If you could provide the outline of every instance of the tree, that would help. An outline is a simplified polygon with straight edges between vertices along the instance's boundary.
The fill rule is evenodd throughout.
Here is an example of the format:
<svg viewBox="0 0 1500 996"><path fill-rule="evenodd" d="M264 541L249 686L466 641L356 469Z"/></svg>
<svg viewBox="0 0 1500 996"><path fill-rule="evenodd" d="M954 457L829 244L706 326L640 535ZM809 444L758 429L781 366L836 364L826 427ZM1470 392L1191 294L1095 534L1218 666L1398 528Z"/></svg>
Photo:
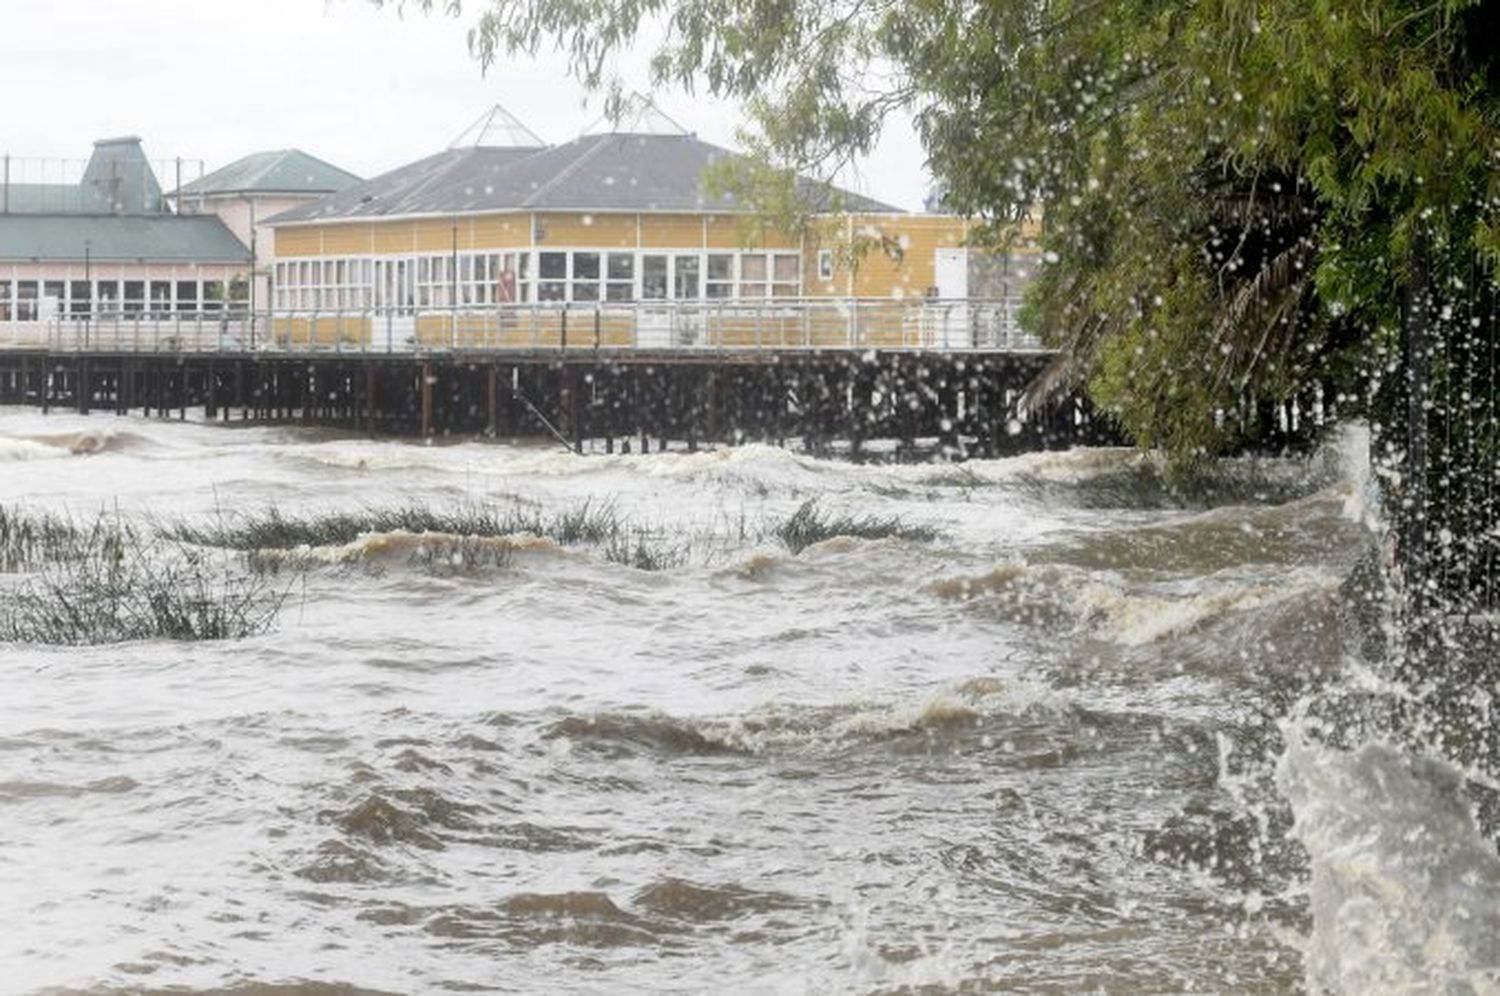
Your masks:
<svg viewBox="0 0 1500 996"><path fill-rule="evenodd" d="M1422 504L1460 469L1496 465L1495 380L1485 369L1495 350L1493 291L1500 274L1500 76L1493 39L1500 36L1500 3L1491 0L494 0L480 0L470 43L482 61L560 46L577 77L618 97L610 56L644 41L653 44L652 81L744 100L755 127L746 140L757 161L741 178L750 196L786 215L788 186L767 179L794 171L825 176L872 147L888 114L899 108L914 113L947 207L977 219L980 241L1001 242L1018 217L1040 215L1047 266L1030 299L1027 319L1061 351L1034 394L1084 387L1140 444L1163 448L1180 468L1258 438L1268 409L1318 387L1330 403L1373 416L1396 456L1418 458L1393 495L1422 523L1437 517ZM1493 501L1447 517L1476 538L1497 518ZM1409 332L1445 321L1452 327L1414 352ZM1427 398L1434 389L1464 399L1461 410L1431 411ZM463 14L462 0L403 0L423 8ZM1464 447L1435 452L1425 440L1456 436Z"/></svg>
<svg viewBox="0 0 1500 996"><path fill-rule="evenodd" d="M1043 387L1085 384L1142 444L1164 446L1180 463L1226 449L1256 432L1256 405L1287 399L1315 380L1352 393L1370 348L1391 348L1414 232L1431 227L1431 242L1485 259L1490 280L1500 275L1500 226L1496 222L1497 104L1492 40L1500 27L1495 3L1478 0L989 0L593 0L484 0L469 40L481 60L560 46L581 81L620 94L608 71L613 53L653 38L652 81L744 100L756 127L748 143L764 165L823 176L871 148L887 115L898 107L913 111L949 208L974 216L993 240L1029 211L1042 214L1050 267L1035 296L1032 320L1064 353ZM404 0L426 9L462 14L462 0ZM761 171L746 183L762 193L778 190Z"/></svg>

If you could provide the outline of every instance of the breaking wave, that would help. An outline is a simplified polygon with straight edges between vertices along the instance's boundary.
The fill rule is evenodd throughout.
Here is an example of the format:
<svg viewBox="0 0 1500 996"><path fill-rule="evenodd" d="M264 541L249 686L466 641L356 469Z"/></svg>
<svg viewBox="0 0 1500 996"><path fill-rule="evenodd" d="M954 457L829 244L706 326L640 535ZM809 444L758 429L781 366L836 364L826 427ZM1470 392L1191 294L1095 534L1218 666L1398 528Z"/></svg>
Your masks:
<svg viewBox="0 0 1500 996"><path fill-rule="evenodd" d="M111 452L121 452L148 448L151 444L145 437L131 432L105 428L59 433L47 433L5 437L0 437L0 461L9 460L19 461L74 456L91 456Z"/></svg>
<svg viewBox="0 0 1500 996"><path fill-rule="evenodd" d="M1096 638L1134 648L1191 632L1226 615L1244 613L1333 589L1334 582L1314 572L1274 582L1240 583L1221 581L1204 590L1173 591L1132 589L1117 577L1099 572L1082 571L1060 565L1001 564L987 573L941 579L930 583L926 590L940 599L968 602L991 609L1008 620L1036 627L1068 622Z"/></svg>

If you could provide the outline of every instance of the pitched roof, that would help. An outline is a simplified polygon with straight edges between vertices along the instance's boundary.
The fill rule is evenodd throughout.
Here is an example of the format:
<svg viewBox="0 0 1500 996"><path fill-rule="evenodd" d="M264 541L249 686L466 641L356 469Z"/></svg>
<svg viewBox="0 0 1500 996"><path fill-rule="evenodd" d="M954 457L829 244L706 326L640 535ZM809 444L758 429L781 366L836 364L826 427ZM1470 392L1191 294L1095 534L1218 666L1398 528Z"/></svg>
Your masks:
<svg viewBox="0 0 1500 996"><path fill-rule="evenodd" d="M360 182L358 176L297 149L288 149L254 153L182 186L176 193L180 195L269 194L326 194L340 191Z"/></svg>
<svg viewBox="0 0 1500 996"><path fill-rule="evenodd" d="M94 187L81 185L40 183L0 183L0 213L110 214L110 205L107 197Z"/></svg>
<svg viewBox="0 0 1500 996"><path fill-rule="evenodd" d="M250 252L216 216L37 214L0 214L0 260L77 261L87 257L95 261L207 262L250 263Z"/></svg>
<svg viewBox="0 0 1500 996"><path fill-rule="evenodd" d="M710 196L703 188L702 177L707 166L738 154L684 134L609 133L586 135L559 146L544 148L477 148L448 150L313 203L295 208L269 219L271 225L351 219L525 210L584 211L742 212L748 210L731 194ZM899 209L851 192L835 190L836 206L822 186L804 180L804 191L824 206L859 212L900 213Z"/></svg>

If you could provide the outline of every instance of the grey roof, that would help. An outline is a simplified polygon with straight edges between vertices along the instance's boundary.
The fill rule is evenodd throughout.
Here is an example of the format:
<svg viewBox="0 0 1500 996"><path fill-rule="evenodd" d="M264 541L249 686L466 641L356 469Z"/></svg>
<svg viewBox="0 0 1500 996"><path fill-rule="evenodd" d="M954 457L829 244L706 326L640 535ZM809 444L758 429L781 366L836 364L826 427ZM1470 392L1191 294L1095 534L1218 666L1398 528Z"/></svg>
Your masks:
<svg viewBox="0 0 1500 996"><path fill-rule="evenodd" d="M93 187L65 184L0 183L0 213L105 214L110 212L109 202L105 196Z"/></svg>
<svg viewBox="0 0 1500 996"><path fill-rule="evenodd" d="M283 212L269 220L271 225L332 220L519 210L588 211L738 212L747 209L731 195L709 196L703 188L702 174L710 164L738 155L687 134L612 134L587 135L559 146L542 149L457 148L424 159L327 198ZM829 191L806 180L804 190L819 207L865 212L901 213L899 209L848 191Z"/></svg>
<svg viewBox="0 0 1500 996"><path fill-rule="evenodd" d="M145 157L138 137L130 136L96 141L94 151L85 169L81 186L95 191L104 198L108 209L119 214L133 215L154 214L162 211L162 192L150 164Z"/></svg>
<svg viewBox="0 0 1500 996"><path fill-rule="evenodd" d="M125 261L250 263L250 252L216 216L8 214L0 216L0 259L11 261L82 261L86 255L94 261Z"/></svg>
<svg viewBox="0 0 1500 996"><path fill-rule="evenodd" d="M265 194L328 194L346 189L360 182L358 176L297 149L288 149L254 153L183 185L177 193L182 195Z"/></svg>
<svg viewBox="0 0 1500 996"><path fill-rule="evenodd" d="M503 173L516 162L540 151L534 148L471 147L445 150L306 205L302 205L274 216L268 222L273 225L287 222L350 218L373 218L466 209L459 206L443 207L447 204L466 204L493 188Z"/></svg>

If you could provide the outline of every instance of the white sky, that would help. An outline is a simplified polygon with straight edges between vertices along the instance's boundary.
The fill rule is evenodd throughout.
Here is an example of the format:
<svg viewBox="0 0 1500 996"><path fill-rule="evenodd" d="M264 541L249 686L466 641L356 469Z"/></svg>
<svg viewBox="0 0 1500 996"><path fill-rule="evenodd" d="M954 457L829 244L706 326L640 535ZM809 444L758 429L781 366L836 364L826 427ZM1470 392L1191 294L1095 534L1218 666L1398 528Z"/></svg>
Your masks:
<svg viewBox="0 0 1500 996"><path fill-rule="evenodd" d="M204 160L211 171L253 151L296 147L367 177L445 148L470 123L497 101L550 143L574 138L602 115L602 100L567 77L561 56L494 65L485 75L467 51L466 32L484 0L468 0L460 20L377 9L362 0L8 0L0 40L0 92L7 95L0 117L0 151L16 156L85 160L96 138L130 134L142 136L149 158ZM908 209L918 209L929 185L920 146L908 122L894 123L876 154L843 182L851 188ZM662 111L709 142L734 147L737 108L672 91L654 94Z"/></svg>

